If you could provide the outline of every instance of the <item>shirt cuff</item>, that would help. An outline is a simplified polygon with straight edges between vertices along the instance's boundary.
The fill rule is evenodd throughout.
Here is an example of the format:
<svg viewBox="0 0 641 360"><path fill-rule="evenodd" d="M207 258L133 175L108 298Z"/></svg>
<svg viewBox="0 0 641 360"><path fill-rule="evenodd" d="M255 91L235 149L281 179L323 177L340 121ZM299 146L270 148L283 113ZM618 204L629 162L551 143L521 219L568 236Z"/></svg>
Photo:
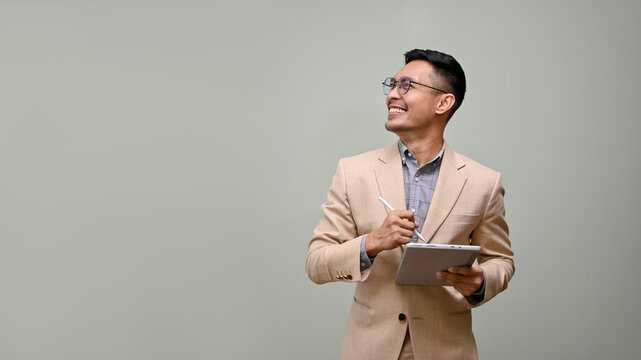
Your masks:
<svg viewBox="0 0 641 360"><path fill-rule="evenodd" d="M360 253L360 270L363 271L369 268L372 264L375 258L375 256L373 257L369 257L366 251L366 247L365 246L366 242L367 234L362 238L361 242Z"/></svg>

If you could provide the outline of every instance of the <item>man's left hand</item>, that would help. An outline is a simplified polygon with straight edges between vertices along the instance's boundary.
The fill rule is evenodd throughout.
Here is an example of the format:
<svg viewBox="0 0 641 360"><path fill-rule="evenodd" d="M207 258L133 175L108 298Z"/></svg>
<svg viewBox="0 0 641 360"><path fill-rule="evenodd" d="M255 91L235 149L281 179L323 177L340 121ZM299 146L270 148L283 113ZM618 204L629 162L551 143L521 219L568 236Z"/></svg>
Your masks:
<svg viewBox="0 0 641 360"><path fill-rule="evenodd" d="M483 283L484 276L482 268L478 264L474 264L470 267L450 267L447 272L438 272L437 277L438 279L452 284L455 289L465 296L470 296L480 289Z"/></svg>

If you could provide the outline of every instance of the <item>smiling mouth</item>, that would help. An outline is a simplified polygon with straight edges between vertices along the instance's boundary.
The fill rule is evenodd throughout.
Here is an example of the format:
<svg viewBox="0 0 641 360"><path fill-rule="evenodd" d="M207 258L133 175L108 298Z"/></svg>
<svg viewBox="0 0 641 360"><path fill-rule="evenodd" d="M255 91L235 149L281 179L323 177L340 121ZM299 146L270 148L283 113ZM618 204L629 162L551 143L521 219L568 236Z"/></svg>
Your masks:
<svg viewBox="0 0 641 360"><path fill-rule="evenodd" d="M390 107L389 109L389 113L392 114L396 114L405 113L406 111L407 110L397 107Z"/></svg>

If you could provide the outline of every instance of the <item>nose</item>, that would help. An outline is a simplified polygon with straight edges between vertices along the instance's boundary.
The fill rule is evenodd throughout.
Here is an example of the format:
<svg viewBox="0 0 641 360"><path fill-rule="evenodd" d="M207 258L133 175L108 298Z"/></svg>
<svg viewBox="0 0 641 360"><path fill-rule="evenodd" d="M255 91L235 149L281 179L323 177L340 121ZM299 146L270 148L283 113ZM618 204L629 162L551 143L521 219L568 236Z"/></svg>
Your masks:
<svg viewBox="0 0 641 360"><path fill-rule="evenodd" d="M395 86L386 96L388 104L389 104L389 101L393 99L400 99L401 97L400 92L399 94L398 86Z"/></svg>

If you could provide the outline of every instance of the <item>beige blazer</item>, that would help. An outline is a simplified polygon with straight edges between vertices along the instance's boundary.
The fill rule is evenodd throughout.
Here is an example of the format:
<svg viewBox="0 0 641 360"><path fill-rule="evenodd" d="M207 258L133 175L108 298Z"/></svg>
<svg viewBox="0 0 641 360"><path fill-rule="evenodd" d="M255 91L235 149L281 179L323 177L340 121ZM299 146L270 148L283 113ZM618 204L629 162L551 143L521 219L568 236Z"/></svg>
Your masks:
<svg viewBox="0 0 641 360"><path fill-rule="evenodd" d="M422 232L425 239L432 243L473 244L483 247L478 260L486 275L486 287L484 300L478 304L464 297L451 287L440 287L396 285L393 280L402 255L402 248L380 252L369 269L360 272L360 248L362 237L379 227L388 213L377 197L382 196L396 209L406 209L402 168L398 145L396 145L340 160L326 202L322 207L323 215L309 244L306 271L311 280L319 284L335 281L355 282L356 286L341 354L341 359L397 359L408 325L415 359L477 359L477 352L471 322L471 308L486 302L505 289L515 270L506 221L503 200L504 191L499 173L453 151L446 145L434 195Z"/></svg>

